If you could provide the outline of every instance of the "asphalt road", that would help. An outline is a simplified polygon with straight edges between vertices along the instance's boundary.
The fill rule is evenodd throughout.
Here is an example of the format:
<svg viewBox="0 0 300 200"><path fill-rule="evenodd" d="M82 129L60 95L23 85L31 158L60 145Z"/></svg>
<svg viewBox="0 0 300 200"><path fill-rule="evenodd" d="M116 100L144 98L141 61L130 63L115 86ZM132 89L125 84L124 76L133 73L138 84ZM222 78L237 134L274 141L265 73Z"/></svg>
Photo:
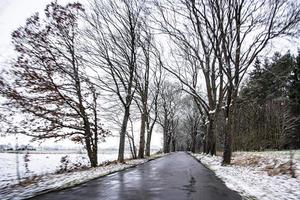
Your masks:
<svg viewBox="0 0 300 200"><path fill-rule="evenodd" d="M227 188L221 180L216 177L213 173L185 152L178 152L149 162L131 169L116 173L100 178L91 181L73 188L63 190L49 193L32 198L36 200L102 200L188 200L240 200L242 199L239 194Z"/></svg>

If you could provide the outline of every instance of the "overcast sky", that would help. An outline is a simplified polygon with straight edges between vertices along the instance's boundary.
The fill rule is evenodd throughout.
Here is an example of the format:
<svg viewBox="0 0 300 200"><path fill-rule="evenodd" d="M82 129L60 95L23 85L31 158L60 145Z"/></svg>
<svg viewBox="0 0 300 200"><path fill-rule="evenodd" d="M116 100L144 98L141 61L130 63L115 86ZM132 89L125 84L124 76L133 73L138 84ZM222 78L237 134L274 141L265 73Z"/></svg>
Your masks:
<svg viewBox="0 0 300 200"><path fill-rule="evenodd" d="M26 19L36 12L42 12L45 7L51 0L0 0L0 61L5 62L9 57L13 56L13 49L11 43L11 33L20 26L25 24ZM58 2L64 3L68 2L68 0L58 0Z"/></svg>
<svg viewBox="0 0 300 200"><path fill-rule="evenodd" d="M0 0L0 68L5 67L7 62L13 58L14 56L13 46L11 44L11 33L16 29L21 26L25 24L26 19L36 12L40 12L42 17L43 16L42 12L47 4L51 2L51 0ZM100 147L118 147L118 143L119 139L116 137L109 137L105 143L100 145ZM157 147L161 147L161 134L154 132L153 134L152 145ZM43 145L48 145L52 146L57 144L67 146L75 146L71 141L66 141L55 143L53 141L43 142ZM0 136L0 144L10 143L13 144L15 143L15 136L9 136L11 137L2 138ZM23 136L19 136L19 144L27 144L31 138ZM75 2L68 0L58 0L59 3L64 4L71 2ZM88 2L86 0L81 0L77 1L81 3ZM137 123L137 130L139 126Z"/></svg>

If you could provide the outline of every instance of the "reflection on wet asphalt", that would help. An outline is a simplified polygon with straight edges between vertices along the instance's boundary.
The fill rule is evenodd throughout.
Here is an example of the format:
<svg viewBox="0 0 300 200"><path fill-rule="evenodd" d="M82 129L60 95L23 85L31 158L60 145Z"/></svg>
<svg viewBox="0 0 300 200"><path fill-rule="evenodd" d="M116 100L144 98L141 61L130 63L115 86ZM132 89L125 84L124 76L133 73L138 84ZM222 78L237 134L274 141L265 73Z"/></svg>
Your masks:
<svg viewBox="0 0 300 200"><path fill-rule="evenodd" d="M156 160L147 163L134 168L119 172L100 178L91 181L73 188L67 189L38 196L32 199L55 200L85 200L83 199L92 200L151 200L224 200L238 200L242 199L237 193L230 190L225 186L223 182L216 177L213 173L202 165L189 155L183 152L177 152Z"/></svg>

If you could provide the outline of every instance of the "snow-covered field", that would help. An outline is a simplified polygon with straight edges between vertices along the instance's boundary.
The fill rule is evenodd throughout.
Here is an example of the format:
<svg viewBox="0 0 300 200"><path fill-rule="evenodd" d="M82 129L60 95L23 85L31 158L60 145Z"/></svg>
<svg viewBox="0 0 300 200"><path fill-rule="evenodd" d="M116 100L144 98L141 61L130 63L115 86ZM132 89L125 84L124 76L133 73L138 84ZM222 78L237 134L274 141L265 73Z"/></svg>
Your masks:
<svg viewBox="0 0 300 200"><path fill-rule="evenodd" d="M97 167L95 168L91 168L87 170L71 172L67 173L59 174L49 174L37 177L36 179L31 180L27 182L23 182L21 186L17 184L4 187L0 187L0 199L3 200L10 199L17 200L22 199L29 198L48 191L67 188L86 182L92 179L100 177L111 173L129 168L137 165L142 164L150 160L163 156L163 154L157 154L145 159L128 160L123 164L118 163L114 163L104 166Z"/></svg>
<svg viewBox="0 0 300 200"><path fill-rule="evenodd" d="M255 152L235 152L233 155L232 165L228 166L221 166L222 157L218 156L211 156L204 154L191 154L209 168L214 171L217 176L223 180L228 187L239 192L246 199L269 200L300 200L300 150L297 151L293 151L293 158L289 151L277 151Z"/></svg>
<svg viewBox="0 0 300 200"><path fill-rule="evenodd" d="M62 157L67 156L72 163L68 165L76 164L89 165L89 161L86 154L82 154L66 152L50 152L48 153L43 152L39 153L28 153L28 167L26 170L25 164L25 160L24 158L25 154L5 153L0 153L0 159L1 163L0 166L0 188L13 183L17 181L17 165L19 170L21 180L22 179L38 175L42 175L50 173L53 173L58 170L61 163L60 161ZM102 163L106 161L111 161L117 159L117 155L114 151L114 153L102 153L98 154L99 163ZM125 157L130 157L127 153ZM16 163L18 158L19 164Z"/></svg>

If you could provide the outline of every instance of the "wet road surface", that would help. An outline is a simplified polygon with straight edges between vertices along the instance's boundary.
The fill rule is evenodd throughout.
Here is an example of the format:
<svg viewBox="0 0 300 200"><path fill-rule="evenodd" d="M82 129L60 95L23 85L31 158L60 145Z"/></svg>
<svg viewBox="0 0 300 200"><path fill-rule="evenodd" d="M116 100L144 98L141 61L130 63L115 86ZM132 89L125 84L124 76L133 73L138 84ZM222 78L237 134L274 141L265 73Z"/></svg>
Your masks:
<svg viewBox="0 0 300 200"><path fill-rule="evenodd" d="M163 157L124 171L115 173L101 178L96 179L81 185L69 189L53 192L38 196L32 199L39 200L111 200L241 200L242 198L235 192L228 189L221 180L216 177L213 173L185 152L177 152Z"/></svg>

